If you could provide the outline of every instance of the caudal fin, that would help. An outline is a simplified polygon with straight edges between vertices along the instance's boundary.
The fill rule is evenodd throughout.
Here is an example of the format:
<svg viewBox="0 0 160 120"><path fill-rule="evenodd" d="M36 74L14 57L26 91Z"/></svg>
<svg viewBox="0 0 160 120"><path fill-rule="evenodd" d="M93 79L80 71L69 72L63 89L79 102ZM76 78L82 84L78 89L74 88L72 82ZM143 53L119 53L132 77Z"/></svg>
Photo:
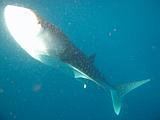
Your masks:
<svg viewBox="0 0 160 120"><path fill-rule="evenodd" d="M113 103L113 107L116 114L119 115L121 108L121 101L124 96L131 91L140 86L150 81L150 79L145 79L147 80L144 80L133 82L126 84L120 85L115 88L112 88L110 89L112 101Z"/></svg>

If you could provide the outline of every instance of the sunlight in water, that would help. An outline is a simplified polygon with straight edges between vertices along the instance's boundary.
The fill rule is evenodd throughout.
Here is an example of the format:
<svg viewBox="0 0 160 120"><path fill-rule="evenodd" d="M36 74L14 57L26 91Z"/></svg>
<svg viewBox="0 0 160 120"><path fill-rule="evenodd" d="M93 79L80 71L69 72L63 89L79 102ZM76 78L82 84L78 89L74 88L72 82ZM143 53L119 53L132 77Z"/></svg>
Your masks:
<svg viewBox="0 0 160 120"><path fill-rule="evenodd" d="M5 8L4 15L6 24L8 28L8 29L13 37L20 46L34 58L40 60L39 55L43 54L47 54L47 49L41 36L40 35L41 30L42 32L42 28L35 13L29 9L21 7L19 7L11 5L7 5Z"/></svg>

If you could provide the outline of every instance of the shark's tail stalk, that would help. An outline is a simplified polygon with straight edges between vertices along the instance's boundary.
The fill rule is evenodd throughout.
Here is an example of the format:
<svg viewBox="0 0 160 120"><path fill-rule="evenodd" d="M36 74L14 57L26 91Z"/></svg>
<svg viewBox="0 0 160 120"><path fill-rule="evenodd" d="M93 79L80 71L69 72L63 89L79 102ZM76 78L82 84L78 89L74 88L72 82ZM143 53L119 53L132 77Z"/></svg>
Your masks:
<svg viewBox="0 0 160 120"><path fill-rule="evenodd" d="M129 83L117 86L118 87L112 88L111 86L110 91L113 104L113 107L116 114L119 115L121 108L121 102L124 96L129 93L129 92L142 85L150 81L150 79L145 79L147 80L143 80Z"/></svg>

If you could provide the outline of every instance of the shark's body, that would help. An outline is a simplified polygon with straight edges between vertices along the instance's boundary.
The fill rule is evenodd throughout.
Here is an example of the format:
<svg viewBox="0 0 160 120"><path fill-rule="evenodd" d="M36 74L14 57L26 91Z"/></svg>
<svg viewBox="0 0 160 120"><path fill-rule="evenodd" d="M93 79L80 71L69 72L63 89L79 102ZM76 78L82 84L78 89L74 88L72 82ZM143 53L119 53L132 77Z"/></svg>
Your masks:
<svg viewBox="0 0 160 120"><path fill-rule="evenodd" d="M116 86L114 86L107 82L104 76L96 67L94 63L94 61L95 55L88 56L84 53L72 43L69 39L59 28L54 25L47 22L40 17L33 11L29 9L26 8L9 5L5 8L4 14L7 26L14 39L15 39L24 50L34 58L39 61L45 64L49 65L53 67L58 65L58 68L62 68L64 70L67 68L75 78L81 78L93 81L94 82L98 85L102 87L105 91L109 88L111 95L113 103L114 110L117 115L120 113L121 105L121 100L127 93L141 85L150 81L149 79L122 85ZM17 23L13 22L17 21ZM11 10L11 15L10 13ZM26 17L25 19L23 18ZM16 25L19 24L21 25ZM21 32L23 33L18 33Z"/></svg>
<svg viewBox="0 0 160 120"><path fill-rule="evenodd" d="M72 43L64 33L54 25L51 24L39 18L40 20L39 24L41 24L43 29L42 31L43 31L45 35L46 30L49 37L45 39L45 41L49 41L48 48L48 54L50 55L42 55L41 58L42 62L46 63L51 65L56 60L58 60L58 63L63 63L69 67L73 72L73 73L75 76L75 78L84 78L92 80L97 83L101 81L101 82L103 81L107 83L105 80L105 78L101 73L96 67L94 63L95 55L95 54L88 56L84 53ZM50 40L50 38L51 37L54 38L55 39ZM43 34L42 32L41 34ZM48 38L49 40L47 40Z"/></svg>

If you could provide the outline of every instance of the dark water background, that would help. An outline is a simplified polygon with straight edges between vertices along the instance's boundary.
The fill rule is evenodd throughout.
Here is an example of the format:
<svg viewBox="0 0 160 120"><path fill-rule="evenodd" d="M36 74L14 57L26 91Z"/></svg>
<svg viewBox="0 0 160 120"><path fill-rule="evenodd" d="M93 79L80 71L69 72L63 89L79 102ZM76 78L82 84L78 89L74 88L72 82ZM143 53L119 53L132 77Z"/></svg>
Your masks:
<svg viewBox="0 0 160 120"><path fill-rule="evenodd" d="M0 0L0 120L84 120L160 120L160 67L160 0ZM153 80L151 82L135 90L126 96L123 102L122 110L119 116L116 116L113 110L111 98L107 95L92 82L88 82L86 90L83 87L83 82L80 82L48 66L41 64L29 56L12 38L6 29L3 17L3 9L6 4L21 4L27 7L37 10L38 13L46 19L60 27L69 37L71 41L87 54L90 55L96 52L96 58L95 63L98 67L105 75L108 81L114 84L122 83L150 78Z"/></svg>

